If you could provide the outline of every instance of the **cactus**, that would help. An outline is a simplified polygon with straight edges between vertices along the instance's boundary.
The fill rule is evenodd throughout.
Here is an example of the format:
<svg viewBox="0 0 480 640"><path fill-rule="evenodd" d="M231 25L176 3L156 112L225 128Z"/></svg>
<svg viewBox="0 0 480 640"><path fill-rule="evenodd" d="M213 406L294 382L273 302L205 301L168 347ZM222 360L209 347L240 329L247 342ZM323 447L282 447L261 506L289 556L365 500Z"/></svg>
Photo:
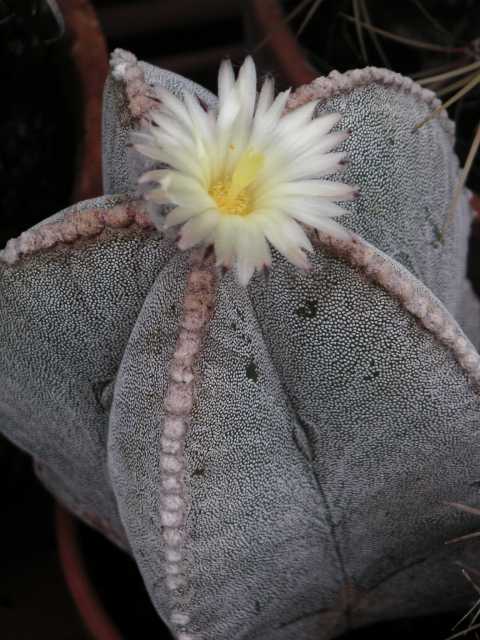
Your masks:
<svg viewBox="0 0 480 640"><path fill-rule="evenodd" d="M151 166L129 143L131 132L143 128L156 104L158 88L195 93L209 107L216 98L190 81L136 60L132 54L116 50L104 95L104 193L109 195L75 205L10 241L0 255L0 430L34 458L38 476L59 501L134 556L156 609L178 640L314 640L332 638L349 629L387 619L431 613L466 606L472 594L457 565L479 563L471 545L444 543L478 528L474 515L452 508L448 502L478 503L479 464L480 306L465 276L471 209L465 192L443 242L439 238L458 175L458 162L452 150L454 127L445 115L416 131L413 126L438 104L434 94L390 70L370 68L322 77L291 95L289 109L319 98L317 112L338 111L353 134L343 145L351 160L341 179L362 186L362 198L346 205L347 240L318 232L310 272L300 272L274 251L270 274L255 274L247 288L240 287L232 273L221 274L201 251L179 252L169 234L156 231L137 188L138 177Z"/></svg>

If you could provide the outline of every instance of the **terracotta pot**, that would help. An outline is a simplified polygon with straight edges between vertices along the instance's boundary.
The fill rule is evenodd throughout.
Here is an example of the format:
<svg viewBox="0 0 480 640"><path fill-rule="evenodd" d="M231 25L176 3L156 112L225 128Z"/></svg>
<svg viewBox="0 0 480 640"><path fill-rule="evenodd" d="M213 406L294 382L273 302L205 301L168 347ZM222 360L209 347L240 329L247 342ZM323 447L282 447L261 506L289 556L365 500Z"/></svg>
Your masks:
<svg viewBox="0 0 480 640"><path fill-rule="evenodd" d="M125 638L137 638L140 629L143 637L154 638L158 640L172 640L172 636L154 608L149 597L135 561L126 553L110 541L111 533L101 522L90 514L82 514L91 522L92 527L85 526L77 517L57 505L55 520L56 535L61 567L70 593L85 626L95 640L119 640Z"/></svg>
<svg viewBox="0 0 480 640"><path fill-rule="evenodd" d="M65 20L66 35L70 42L70 50L78 77L80 98L78 113L80 118L79 137L79 147L77 155L77 171L72 196L72 202L97 196L102 194L101 134L103 88L108 70L108 61L107 46L94 10L88 0L55 0Z"/></svg>
<svg viewBox="0 0 480 640"><path fill-rule="evenodd" d="M83 558L77 532L75 518L60 506L57 504L55 520L57 541L61 565L65 579L71 595L86 627L95 640L121 640L122 635L108 615L90 580Z"/></svg>
<svg viewBox="0 0 480 640"><path fill-rule="evenodd" d="M245 14L246 25L251 42L258 43L254 56L261 62L264 68L270 68L283 83L288 86L296 87L310 82L319 75L318 71L308 62L298 41L289 24L285 22L285 15L279 0L249 0L245 5Z"/></svg>

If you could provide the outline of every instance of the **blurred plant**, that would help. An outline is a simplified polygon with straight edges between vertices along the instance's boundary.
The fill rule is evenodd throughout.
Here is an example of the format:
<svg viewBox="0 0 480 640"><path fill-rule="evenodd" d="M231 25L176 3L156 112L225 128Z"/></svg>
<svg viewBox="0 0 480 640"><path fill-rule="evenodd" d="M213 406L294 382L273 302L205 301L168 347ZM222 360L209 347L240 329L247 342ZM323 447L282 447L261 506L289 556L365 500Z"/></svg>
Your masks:
<svg viewBox="0 0 480 640"><path fill-rule="evenodd" d="M303 0L294 3L284 19L287 23L297 19L296 32L297 37L304 33L320 8L329 16L328 41L323 55L312 49L313 41L306 38L307 52L320 69L342 68L342 60L347 68L355 66L355 62L345 60L345 53L338 49L350 49L357 64L378 65L409 75L422 85L435 91L439 97L451 96L425 119L417 123L417 128L422 127L444 110L448 110L457 123L457 150L464 164L440 237L442 241L456 209L463 189L468 180L477 191L480 185L477 152L480 145L480 123L463 112L463 101L466 96L476 101L479 97L478 87L480 83L480 39L476 37L474 14L475 5L468 1L460 0L453 3L412 0L399 6L387 6L374 0L346 0L336 3L330 3L319 0ZM441 15L444 11L452 20L448 30L442 23ZM416 55L412 58L404 53L410 51ZM388 28L379 27L377 23L386 23ZM458 12L451 14L453 4ZM298 19L302 12L306 12L302 20Z"/></svg>
<svg viewBox="0 0 480 640"><path fill-rule="evenodd" d="M480 598L478 598L472 606L462 618L452 627L452 632L459 628L464 623L468 621L468 625L463 629L449 636L446 640L455 640L458 638L464 637L474 632L477 640L479 637L477 632L480 630L480 625L477 621L480 615ZM462 568L462 573L465 578L473 587L476 592L480 595L480 586L475 583L467 569ZM480 576L479 572L473 569L469 569L470 572L475 573Z"/></svg>
<svg viewBox="0 0 480 640"><path fill-rule="evenodd" d="M480 631L480 623L478 623L480 616L480 597L479 597L461 619L452 627L452 632L459 628L464 623L469 623L466 627L450 636L445 640L454 640L474 632L477 639L479 638L477 631ZM461 571L466 580L471 584L476 593L480 596L480 586L473 580L471 574L480 577L480 573L477 569L461 567ZM459 503L448 503L449 505L462 511L473 515L480 516L480 509ZM480 531L476 531L447 541L447 544L455 543L476 538L480 536Z"/></svg>

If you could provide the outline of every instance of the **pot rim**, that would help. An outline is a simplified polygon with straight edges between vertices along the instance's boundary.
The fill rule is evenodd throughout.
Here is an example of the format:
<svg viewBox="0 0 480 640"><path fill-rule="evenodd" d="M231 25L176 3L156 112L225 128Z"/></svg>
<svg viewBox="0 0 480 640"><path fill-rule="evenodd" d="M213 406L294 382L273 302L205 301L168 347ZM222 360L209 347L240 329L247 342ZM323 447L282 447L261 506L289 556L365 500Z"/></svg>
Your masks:
<svg viewBox="0 0 480 640"><path fill-rule="evenodd" d="M54 0L65 22L66 35L69 40L69 51L78 75L79 91L82 100L79 131L80 142L76 160L76 175L74 179L71 201L75 202L95 197L103 194L102 177L102 153L101 149L103 89L108 72L108 56L106 42L94 10L89 0Z"/></svg>
<svg viewBox="0 0 480 640"><path fill-rule="evenodd" d="M61 568L69 591L80 615L86 627L95 640L122 640L122 634L114 623L105 609L92 583L85 565L77 531L75 518L60 505L56 502L55 513L55 528Z"/></svg>
<svg viewBox="0 0 480 640"><path fill-rule="evenodd" d="M254 16L255 24L259 31L260 41L266 40L264 45L268 48L288 84L297 87L312 82L319 74L306 58L294 33L285 19L285 14L279 0L251 0L251 9Z"/></svg>

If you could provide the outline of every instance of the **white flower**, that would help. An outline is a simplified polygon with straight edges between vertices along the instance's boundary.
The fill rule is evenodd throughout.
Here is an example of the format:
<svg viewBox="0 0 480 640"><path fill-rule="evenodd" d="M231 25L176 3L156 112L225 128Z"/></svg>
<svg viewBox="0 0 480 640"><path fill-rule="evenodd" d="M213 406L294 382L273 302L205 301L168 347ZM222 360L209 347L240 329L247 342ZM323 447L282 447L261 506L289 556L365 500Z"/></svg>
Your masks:
<svg viewBox="0 0 480 640"><path fill-rule="evenodd" d="M160 183L145 196L156 203L176 205L164 219L164 227L181 225L178 242L179 249L186 250L196 245L213 246L217 264L228 268L235 266L239 282L246 286L255 270L271 266L269 243L296 266L306 269L310 266L305 251L311 251L312 247L303 225L344 236L345 229L332 219L346 212L332 201L349 200L357 195L355 188L342 183L323 180L318 177L337 171L345 158L346 153L330 152L348 136L347 132L328 133L340 119L340 114L326 114L312 120L316 104L315 100L283 116L290 90L281 93L275 98L272 78L265 81L258 96L255 64L248 56L235 79L231 62L224 61L219 70L217 110L205 112L195 96L185 92L183 102L165 90L160 92L161 108L151 116L154 124L148 133L142 135L137 150L169 167L144 174L139 181Z"/></svg>

